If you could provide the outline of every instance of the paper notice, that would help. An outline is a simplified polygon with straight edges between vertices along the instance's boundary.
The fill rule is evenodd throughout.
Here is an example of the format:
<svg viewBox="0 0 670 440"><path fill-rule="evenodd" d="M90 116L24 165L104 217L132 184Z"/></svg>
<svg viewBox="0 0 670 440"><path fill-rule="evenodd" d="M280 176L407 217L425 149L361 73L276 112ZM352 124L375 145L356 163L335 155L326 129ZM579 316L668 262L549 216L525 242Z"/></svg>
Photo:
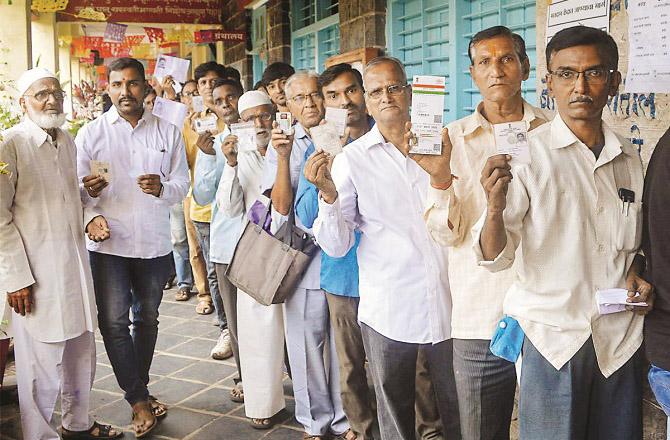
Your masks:
<svg viewBox="0 0 670 440"><path fill-rule="evenodd" d="M342 152L343 150L338 130L335 124L329 121L324 122L326 123L310 128L310 135L316 149L324 151L334 156Z"/></svg>
<svg viewBox="0 0 670 440"><path fill-rule="evenodd" d="M181 129L183 126L187 113L187 106L181 103L159 97L157 97L154 104L152 114L162 119L175 125Z"/></svg>
<svg viewBox="0 0 670 440"><path fill-rule="evenodd" d="M512 157L511 165L522 164L529 164L531 161L529 150L527 124L525 121L514 122L498 124L493 124L496 148L499 154L508 154Z"/></svg>
<svg viewBox="0 0 670 440"><path fill-rule="evenodd" d="M195 113L200 113L204 111L205 111L204 101L202 96L193 96L192 99L192 111Z"/></svg>
<svg viewBox="0 0 670 440"><path fill-rule="evenodd" d="M344 133L346 128L348 109L343 109L331 107L326 107L325 116L325 120L331 122L336 126L338 134L341 136L345 134Z"/></svg>
<svg viewBox="0 0 670 440"><path fill-rule="evenodd" d="M90 171L91 175L97 175L103 177L104 181L110 182L111 173L110 172L110 163L105 161L91 160L90 165Z"/></svg>
<svg viewBox="0 0 670 440"><path fill-rule="evenodd" d="M625 311L626 306L638 306L642 307L647 306L647 302L630 303L626 301L628 297L628 292L626 289L618 288L599 290L596 293L596 299L600 315Z"/></svg>
<svg viewBox="0 0 670 440"><path fill-rule="evenodd" d="M208 131L213 134L218 132L218 127L217 122L218 118L214 115L210 115L194 119L194 128L198 135L203 134Z"/></svg>
<svg viewBox="0 0 670 440"><path fill-rule="evenodd" d="M555 0L548 3L546 34L546 42L548 43L555 34L561 30L575 26L580 25L596 28L609 33L610 17L610 0Z"/></svg>
<svg viewBox="0 0 670 440"><path fill-rule="evenodd" d="M256 132L255 126L253 122L248 122L244 123L236 123L230 124L230 133L238 137L238 151L242 152L247 151L254 151L257 149Z"/></svg>
<svg viewBox="0 0 670 440"><path fill-rule="evenodd" d="M410 149L410 153L423 154L440 155L442 151L441 136L443 121L445 89L445 77L439 76L422 76L418 75L413 77L412 94L412 108L411 113L412 131L416 137L416 142Z"/></svg>

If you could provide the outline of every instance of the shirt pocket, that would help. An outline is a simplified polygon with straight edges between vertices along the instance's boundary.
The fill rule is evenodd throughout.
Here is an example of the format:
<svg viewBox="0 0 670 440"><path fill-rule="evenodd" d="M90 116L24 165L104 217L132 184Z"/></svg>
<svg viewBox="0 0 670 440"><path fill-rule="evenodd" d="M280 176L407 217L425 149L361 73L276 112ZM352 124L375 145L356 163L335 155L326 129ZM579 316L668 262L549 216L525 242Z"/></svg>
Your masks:
<svg viewBox="0 0 670 440"><path fill-rule="evenodd" d="M615 246L618 251L633 252L639 248L641 240L642 220L642 211L640 203L634 202L627 207L620 204L615 217Z"/></svg>
<svg viewBox="0 0 670 440"><path fill-rule="evenodd" d="M167 173L164 162L166 159L167 154L165 150L161 151L151 149L147 149L145 160L145 170L144 170L146 174L154 174L159 175L162 179L166 177Z"/></svg>

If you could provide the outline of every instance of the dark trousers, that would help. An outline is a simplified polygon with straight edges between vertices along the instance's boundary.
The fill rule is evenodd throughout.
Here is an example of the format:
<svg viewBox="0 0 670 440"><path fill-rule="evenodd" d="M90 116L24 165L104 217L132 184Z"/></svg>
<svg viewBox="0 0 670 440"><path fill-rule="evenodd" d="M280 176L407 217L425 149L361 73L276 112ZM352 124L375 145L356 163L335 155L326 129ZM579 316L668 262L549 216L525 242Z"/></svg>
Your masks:
<svg viewBox="0 0 670 440"><path fill-rule="evenodd" d="M460 417L463 440L510 440L510 425L512 416L517 379L514 363L498 357L492 354L489 348L490 340L475 340L453 339L454 357L454 370L458 395Z"/></svg>
<svg viewBox="0 0 670 440"><path fill-rule="evenodd" d="M241 381L241 371L239 353L238 331L237 318L237 289L229 280L225 275L228 265L224 264L214 263L218 282L218 293L220 296L222 305L228 328L234 359L236 363L238 375L234 380L236 383Z"/></svg>
<svg viewBox="0 0 670 440"><path fill-rule="evenodd" d="M607 379L603 376L598 366L592 339L588 340L566 365L558 371L546 360L526 337L524 341L519 403L520 438L526 440L642 440L642 365L639 351Z"/></svg>
<svg viewBox="0 0 670 440"><path fill-rule="evenodd" d="M158 310L162 297L163 289L171 270L171 255L148 259L128 258L94 252L89 253L94 284L99 324L105 347L118 383L125 393L125 399L131 404L148 399L149 370L151 366L158 330ZM128 315L132 309L132 322ZM128 329L132 323L132 330Z"/></svg>
<svg viewBox="0 0 670 440"><path fill-rule="evenodd" d="M451 339L437 344L414 344L395 341L385 337L361 322L364 345L369 360L377 401L378 418L382 440L408 440L415 439L415 391L417 358L420 349L424 350L436 397L446 440L461 439L457 396L453 368L453 347Z"/></svg>

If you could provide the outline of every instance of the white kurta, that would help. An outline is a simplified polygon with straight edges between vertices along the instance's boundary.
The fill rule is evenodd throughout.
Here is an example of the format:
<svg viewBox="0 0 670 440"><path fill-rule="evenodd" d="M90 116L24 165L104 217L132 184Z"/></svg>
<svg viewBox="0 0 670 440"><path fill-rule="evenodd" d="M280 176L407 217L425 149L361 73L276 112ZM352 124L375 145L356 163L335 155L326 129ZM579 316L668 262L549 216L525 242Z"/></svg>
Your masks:
<svg viewBox="0 0 670 440"><path fill-rule="evenodd" d="M33 311L24 317L14 313L4 315L21 321L27 333L37 341L49 343L66 341L95 330L97 324L93 284L84 237L83 212L76 170L76 148L70 135L59 129L56 142L43 130L28 119L3 133L4 140L0 145L0 163L4 163L5 171L0 178L0 285L2 295L33 285ZM7 300L3 297L0 303L7 308Z"/></svg>
<svg viewBox="0 0 670 440"><path fill-rule="evenodd" d="M238 289L237 302L239 354L245 399L245 415L250 418L269 418L285 407L283 388L284 333L283 309L281 304L266 306L260 304L242 291ZM219 184L216 199L220 215L234 217L247 212L257 199L262 199L260 186L264 162L264 158L257 151L252 152L243 152L238 155L238 165L234 168L226 165Z"/></svg>

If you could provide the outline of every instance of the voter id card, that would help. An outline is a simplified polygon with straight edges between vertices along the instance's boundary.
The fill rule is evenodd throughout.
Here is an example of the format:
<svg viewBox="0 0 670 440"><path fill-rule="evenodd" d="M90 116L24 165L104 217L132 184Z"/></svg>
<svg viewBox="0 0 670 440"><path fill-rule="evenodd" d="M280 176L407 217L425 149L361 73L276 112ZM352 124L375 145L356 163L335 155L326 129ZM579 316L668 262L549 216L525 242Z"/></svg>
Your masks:
<svg viewBox="0 0 670 440"><path fill-rule="evenodd" d="M289 134L291 131L293 123L293 119L290 112L277 112L276 116L276 120L278 124L278 127L282 130L284 134Z"/></svg>
<svg viewBox="0 0 670 440"><path fill-rule="evenodd" d="M103 177L104 181L110 182L110 163L103 161L91 160L90 167L91 171L91 175L97 175Z"/></svg>
<svg viewBox="0 0 670 440"><path fill-rule="evenodd" d="M510 155L512 158L511 165L521 164L530 164L531 161L529 149L527 124L526 121L517 121L498 124L493 125L496 148L498 153Z"/></svg>
<svg viewBox="0 0 670 440"><path fill-rule="evenodd" d="M218 130L217 119L216 115L210 115L203 117L194 119L195 130L199 135L203 134L208 131L211 133L216 133Z"/></svg>

